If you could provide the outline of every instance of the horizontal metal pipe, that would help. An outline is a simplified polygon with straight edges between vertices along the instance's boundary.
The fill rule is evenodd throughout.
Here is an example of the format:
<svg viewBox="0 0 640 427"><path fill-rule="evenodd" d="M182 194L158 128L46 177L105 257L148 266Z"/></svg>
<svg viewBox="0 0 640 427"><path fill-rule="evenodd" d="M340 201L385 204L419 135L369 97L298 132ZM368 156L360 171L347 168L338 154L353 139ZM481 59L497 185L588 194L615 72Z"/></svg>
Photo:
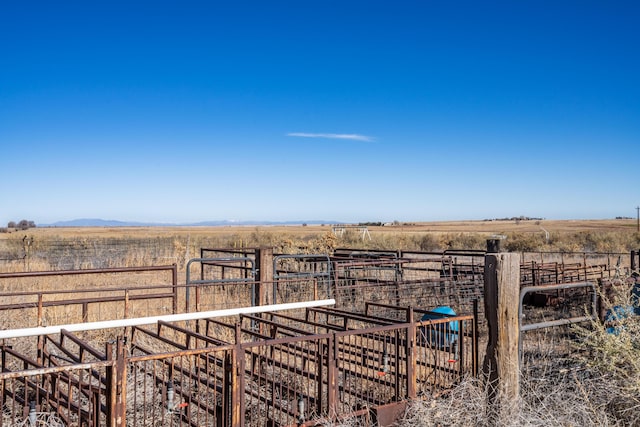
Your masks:
<svg viewBox="0 0 640 427"><path fill-rule="evenodd" d="M120 296L85 298L59 300L45 301L42 302L42 307L52 307L85 304L92 304L108 302L119 302L124 301L125 295L124 294ZM136 300L159 299L164 299L173 298L174 294L172 293L159 293L157 294L152 294L132 295L127 298L131 301ZM32 302L5 304L0 305L0 311L5 310L17 309L36 308L37 306L37 302ZM0 298L4 295L0 294Z"/></svg>
<svg viewBox="0 0 640 427"><path fill-rule="evenodd" d="M578 317L566 318L549 321L530 324L522 325L520 329L522 332L539 329L547 328L549 327L566 325L576 323L591 321L593 320L593 316L580 316Z"/></svg>
<svg viewBox="0 0 640 427"><path fill-rule="evenodd" d="M116 362L111 360L106 361L93 361L93 362L43 368L27 369L18 371L4 372L0 372L0 381L15 379L20 379L22 381L27 377L42 375L48 375L66 372L76 372L80 370L84 370L88 371L97 369L101 367L111 366Z"/></svg>
<svg viewBox="0 0 640 427"><path fill-rule="evenodd" d="M69 270L23 272L0 273L0 278L13 278L32 277L55 276L80 275L93 274L119 273L130 272L170 271L177 268L175 264L171 265L165 266L132 267L119 267L115 268L93 269Z"/></svg>
<svg viewBox="0 0 640 427"><path fill-rule="evenodd" d="M335 305L335 299L327 299L323 300L268 305L218 310L203 312L198 312L155 316L139 318L113 320L52 326L5 330L0 331L0 339L17 338L21 337L47 335L60 333L63 329L71 332L114 328L134 326L153 324L159 321L171 322L230 316L241 314L247 314L294 309Z"/></svg>

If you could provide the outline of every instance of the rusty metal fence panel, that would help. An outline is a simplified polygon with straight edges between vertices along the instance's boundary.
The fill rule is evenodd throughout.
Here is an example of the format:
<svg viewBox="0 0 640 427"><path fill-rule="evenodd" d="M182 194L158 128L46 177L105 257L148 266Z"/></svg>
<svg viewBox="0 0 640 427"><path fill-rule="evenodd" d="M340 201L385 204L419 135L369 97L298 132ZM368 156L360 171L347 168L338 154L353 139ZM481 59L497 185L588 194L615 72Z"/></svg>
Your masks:
<svg viewBox="0 0 640 427"><path fill-rule="evenodd" d="M474 302L483 300L483 284L471 281L456 281L445 279L433 279L431 280L423 280L391 283L387 282L378 283L371 281L364 282L354 281L347 285L336 287L335 296L338 307L349 307L356 311L363 312L367 311L367 303L381 303L407 307L412 306L416 308L426 310L444 305L451 306L458 314L468 314L473 313Z"/></svg>
<svg viewBox="0 0 640 427"><path fill-rule="evenodd" d="M472 316L461 316L429 321L395 323L389 319L363 316L334 309L318 310L304 318L295 318L279 313L277 318L245 316L238 323L207 320L205 325L159 323L153 328L133 327L129 338L117 337L115 353L111 343L107 343L105 352L99 351L78 336L65 331L58 337L39 337L37 362L6 345L2 347L2 368L0 386L4 410L1 425L17 425L32 416L55 417L65 425L156 426L248 426L313 424L313 420L329 420L396 403L450 387L466 375L476 375L472 352L476 350ZM410 319L414 316L412 309L395 307ZM452 321L461 326L451 329Z"/></svg>
<svg viewBox="0 0 640 427"><path fill-rule="evenodd" d="M328 255L303 255L278 255L273 258L273 273L274 287L272 299L272 303L283 303L290 302L293 294L297 298L307 299L318 298L332 298L332 291L334 276L331 259ZM296 288L279 286L279 282L297 283Z"/></svg>
<svg viewBox="0 0 640 427"><path fill-rule="evenodd" d="M478 346L476 326L473 316L458 316L450 318L420 322L417 328L416 363L416 386L418 395L429 395L458 382L466 376L478 374Z"/></svg>
<svg viewBox="0 0 640 427"><path fill-rule="evenodd" d="M352 332L348 331L336 333L337 386L338 390L338 413L347 414L366 407L382 405L403 400L409 397L407 385L407 354L406 350L407 334L407 326L401 327L393 325Z"/></svg>
<svg viewBox="0 0 640 427"><path fill-rule="evenodd" d="M403 280L414 280L433 279L437 278L464 281L482 281L484 268L484 251L468 250L448 250L441 253L435 252L428 252L406 251L402 251L402 258L410 262L403 264Z"/></svg>
<svg viewBox="0 0 640 427"><path fill-rule="evenodd" d="M245 419L245 426L284 425L294 425L308 420L328 416L328 371L326 355L331 339L330 335L312 335L314 336L282 338L260 343L243 344L245 362L244 393L243 402L244 412L251 414L250 419Z"/></svg>
<svg viewBox="0 0 640 427"><path fill-rule="evenodd" d="M257 305L256 284L256 270L254 258L245 257L229 257L227 258L195 258L188 261L186 269L185 311L204 311L216 309L230 308L249 304L253 306ZM194 267L200 265L199 271L194 273ZM192 292L196 294L192 298Z"/></svg>
<svg viewBox="0 0 640 427"><path fill-rule="evenodd" d="M0 273L0 311L14 313L20 327L39 326L52 323L60 324L92 321L111 320L116 318L170 314L177 312L179 294L176 265L165 266L131 267L100 269L50 271L41 271L14 273ZM47 282L46 290L42 290L41 281ZM118 281L118 288L113 284ZM40 290L25 290L35 288Z"/></svg>
<svg viewBox="0 0 640 427"><path fill-rule="evenodd" d="M127 359L127 389L126 426L210 426L229 425L230 416L229 409L232 403L228 401L229 391L229 377L231 369L231 349L227 347L188 350L164 354L154 354L146 355L137 348L136 352L141 354Z"/></svg>
<svg viewBox="0 0 640 427"><path fill-rule="evenodd" d="M31 363L25 363L24 370L0 373L0 398L2 402L2 415L0 419L0 426L70 425L99 426L108 425L110 397L110 386L107 382L114 362L92 362L78 365L43 368L37 368ZM11 357L10 352L4 351L3 356Z"/></svg>

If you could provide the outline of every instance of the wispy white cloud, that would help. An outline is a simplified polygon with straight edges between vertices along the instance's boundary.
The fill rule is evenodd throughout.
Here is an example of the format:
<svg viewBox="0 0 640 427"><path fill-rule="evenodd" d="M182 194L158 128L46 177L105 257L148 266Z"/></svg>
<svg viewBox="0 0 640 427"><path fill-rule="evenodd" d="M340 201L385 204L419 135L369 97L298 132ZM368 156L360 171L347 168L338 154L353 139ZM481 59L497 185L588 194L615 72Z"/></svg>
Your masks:
<svg viewBox="0 0 640 427"><path fill-rule="evenodd" d="M312 133L296 132L288 133L287 136L294 137L317 138L339 139L361 141L370 142L375 140L375 138L369 136L357 134L345 134L323 133Z"/></svg>

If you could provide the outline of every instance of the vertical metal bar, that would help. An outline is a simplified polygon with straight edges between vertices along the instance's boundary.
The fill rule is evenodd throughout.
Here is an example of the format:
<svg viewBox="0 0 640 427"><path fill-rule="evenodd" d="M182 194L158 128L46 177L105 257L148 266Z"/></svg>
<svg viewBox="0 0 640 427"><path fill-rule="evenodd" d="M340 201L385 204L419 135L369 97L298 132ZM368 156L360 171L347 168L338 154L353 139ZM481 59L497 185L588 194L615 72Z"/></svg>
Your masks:
<svg viewBox="0 0 640 427"><path fill-rule="evenodd" d="M236 328L237 344L236 348L237 358L236 381L237 385L237 398L238 402L236 406L238 413L238 422L237 426L241 427L245 425L245 410L246 406L245 397L245 377L246 361L244 351L241 346L240 329L240 325L236 323Z"/></svg>
<svg viewBox="0 0 640 427"><path fill-rule="evenodd" d="M146 388L143 383L139 383L138 376L139 370L132 366L133 384L141 384L142 390L142 395L143 405L142 403L143 419L147 418L146 417ZM133 394L133 406L134 408L138 407L138 398L139 390L136 390ZM133 420L128 420L129 423L133 422L134 427L136 425L136 421L137 417L135 411L133 415Z"/></svg>
<svg viewBox="0 0 640 427"><path fill-rule="evenodd" d="M173 314L177 314L178 312L178 277L177 264L173 263L171 267L172 277L172 283L173 295L172 306Z"/></svg>
<svg viewBox="0 0 640 427"><path fill-rule="evenodd" d="M43 326L43 295L42 293L38 293L38 298L37 319L37 325L39 326Z"/></svg>
<svg viewBox="0 0 640 427"><path fill-rule="evenodd" d="M532 284L533 285L537 285L536 278L537 278L535 261L532 260L531 263Z"/></svg>
<svg viewBox="0 0 640 427"><path fill-rule="evenodd" d="M244 403L243 399L244 395L241 385L241 380L244 376L244 354L241 346L240 325L236 322L235 329L235 346L233 349L231 361L232 362L230 375L231 401L230 416L231 414L230 427L243 427L244 411Z"/></svg>
<svg viewBox="0 0 640 427"><path fill-rule="evenodd" d="M316 383L317 413L321 418L324 414L323 409L323 400L324 392L323 394L324 371L324 342L321 340L315 340L315 346L316 355L315 353L316 363Z"/></svg>
<svg viewBox="0 0 640 427"><path fill-rule="evenodd" d="M44 345L45 345L44 341L44 337L45 336L39 335L37 339L37 357L36 359L38 363L42 366L44 366Z"/></svg>
<svg viewBox="0 0 640 427"><path fill-rule="evenodd" d="M185 312L189 313L190 307L190 294L191 284L190 271L191 265L193 260L190 260L187 262L185 274L186 278L185 289ZM202 266L201 264L201 268L202 270Z"/></svg>
<svg viewBox="0 0 640 427"><path fill-rule="evenodd" d="M331 418L337 413L337 348L337 338L335 332L328 337L327 356L327 393L328 413Z"/></svg>
<svg viewBox="0 0 640 427"><path fill-rule="evenodd" d="M116 395L116 376L114 372L115 363L112 363L106 367L105 381L106 391L105 389L106 403L106 415L108 426L112 427L116 425L115 421L116 413L115 409ZM113 345L111 342L107 342L105 352L108 361L113 361Z"/></svg>
<svg viewBox="0 0 640 427"><path fill-rule="evenodd" d="M129 291L130 290L126 289L124 291L124 318L128 318L129 316Z"/></svg>
<svg viewBox="0 0 640 427"><path fill-rule="evenodd" d="M92 398L91 412L90 417L91 427L98 427L100 424L100 391L95 391L90 394Z"/></svg>
<svg viewBox="0 0 640 427"><path fill-rule="evenodd" d="M457 322L459 326L458 329L458 339L459 341L457 350L458 352L458 357L459 373L458 380L462 380L466 372L465 362L466 362L465 352L466 350L465 338L466 330L468 327L468 321L463 321L461 320ZM454 358L455 360L455 353Z"/></svg>
<svg viewBox="0 0 640 427"><path fill-rule="evenodd" d="M395 329L394 333L395 339L395 346L394 350L395 354L395 367L393 371L394 375L395 401L404 400L405 396L401 395L401 372L402 362L400 356L400 329ZM406 329L404 329L406 340L405 338L405 342L409 341L408 337L411 326L410 324ZM407 392L410 386L407 383ZM390 366L388 371L391 372Z"/></svg>
<svg viewBox="0 0 640 427"><path fill-rule="evenodd" d="M473 317L474 315L473 324L473 334L472 343L473 363L472 374L475 378L478 374L479 360L479 351L478 347L479 341L479 302L477 298L473 302Z"/></svg>
<svg viewBox="0 0 640 427"><path fill-rule="evenodd" d="M0 380L0 407L4 408L5 406L5 380ZM4 425L3 421L4 417L0 416L0 427ZM4 353L3 351L3 355L4 357ZM4 367L4 362L3 365Z"/></svg>
<svg viewBox="0 0 640 427"><path fill-rule="evenodd" d="M126 401L127 395L126 390L127 364L125 358L124 338L120 335L117 339L116 348L116 415L115 426L122 427L126 426Z"/></svg>
<svg viewBox="0 0 640 427"><path fill-rule="evenodd" d="M408 307L407 312L407 322L409 325L407 330L406 349L406 367L407 389L407 396L410 400L416 397L416 385L417 381L416 370L416 334L417 330L415 322L415 315L412 307Z"/></svg>

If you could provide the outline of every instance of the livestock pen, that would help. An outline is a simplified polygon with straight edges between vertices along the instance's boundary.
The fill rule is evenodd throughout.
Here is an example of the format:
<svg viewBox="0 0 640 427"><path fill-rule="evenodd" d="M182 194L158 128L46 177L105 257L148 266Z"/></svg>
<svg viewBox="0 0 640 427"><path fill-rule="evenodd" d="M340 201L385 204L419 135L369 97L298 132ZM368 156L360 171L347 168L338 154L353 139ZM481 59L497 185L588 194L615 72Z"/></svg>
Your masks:
<svg viewBox="0 0 640 427"><path fill-rule="evenodd" d="M484 327L484 252L452 251L445 253L349 250L342 249L330 254L275 254L266 248L244 249L202 249L201 256L186 263L185 282L178 283L176 266L149 267L150 272L116 268L0 274L4 298L0 310L4 316L23 321L10 327L44 327L55 321L59 324L202 312L240 307L252 308L332 298L336 303L329 307L311 307L185 320L154 319L151 323L96 330L66 330L30 337L2 338L2 368L0 384L3 411L0 425L16 425L46 418L62 425L209 425L213 426L268 425L319 425L346 417L357 417L364 423L383 425L397 415L407 400L432 397L444 392L466 377L478 375L480 338ZM555 281L568 276L564 270L591 273L590 279L614 277L617 268L555 264L553 270L532 260L520 266L522 278L550 271ZM22 289L35 286L46 277L58 277L59 285L46 291ZM439 305L451 307L458 315L424 318Z"/></svg>

